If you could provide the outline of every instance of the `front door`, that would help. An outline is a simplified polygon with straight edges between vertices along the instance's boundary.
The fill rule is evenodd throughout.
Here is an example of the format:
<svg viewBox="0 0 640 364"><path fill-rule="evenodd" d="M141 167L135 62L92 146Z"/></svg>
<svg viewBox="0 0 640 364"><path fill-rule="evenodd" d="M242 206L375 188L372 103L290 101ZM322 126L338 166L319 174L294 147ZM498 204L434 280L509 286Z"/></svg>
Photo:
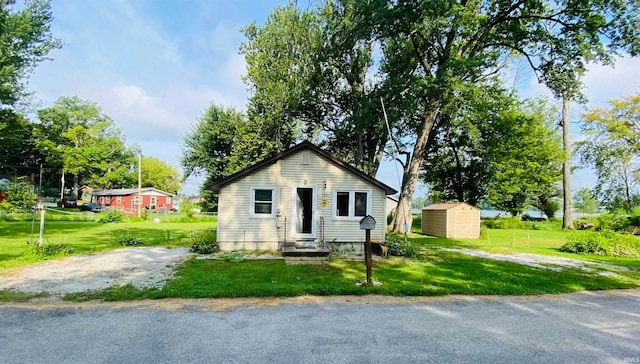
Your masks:
<svg viewBox="0 0 640 364"><path fill-rule="evenodd" d="M151 196L150 199L150 207L148 207L152 210L155 210L156 208L157 202L157 198L155 196Z"/></svg>
<svg viewBox="0 0 640 364"><path fill-rule="evenodd" d="M306 187L299 187L295 189L294 201L295 231L298 236L302 238L314 238L315 236L314 216L315 202L315 194L314 188Z"/></svg>

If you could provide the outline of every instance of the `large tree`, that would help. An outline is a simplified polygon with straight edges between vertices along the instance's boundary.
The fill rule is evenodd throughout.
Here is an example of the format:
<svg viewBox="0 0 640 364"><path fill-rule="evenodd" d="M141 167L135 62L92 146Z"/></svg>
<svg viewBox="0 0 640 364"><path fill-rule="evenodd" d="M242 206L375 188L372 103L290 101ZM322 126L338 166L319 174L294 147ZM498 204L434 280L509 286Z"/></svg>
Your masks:
<svg viewBox="0 0 640 364"><path fill-rule="evenodd" d="M180 175L176 168L154 157L146 156L141 157L141 183L143 187L152 187L175 194L177 193L181 186L180 181Z"/></svg>
<svg viewBox="0 0 640 364"><path fill-rule="evenodd" d="M0 150L2 154L0 158L0 173L8 174L14 176L24 176L37 173L42 157L35 148L31 132L31 126L23 116L17 111L21 99L27 92L25 88L26 80L30 73L40 62L44 60L50 50L60 46L60 42L51 35L50 28L52 17L48 0L38 0L26 1L24 5L16 10L14 6L15 1L0 1Z"/></svg>
<svg viewBox="0 0 640 364"><path fill-rule="evenodd" d="M212 104L207 108L188 134L183 137L182 155L179 160L183 168L185 179L191 176L204 176L205 180L201 192L206 202L204 207L208 210L214 209L217 204L215 194L206 188L209 184L218 179L236 172L266 157L276 150L280 143L276 140L265 135L266 127L258 120L251 122L241 113L232 108L226 108Z"/></svg>
<svg viewBox="0 0 640 364"><path fill-rule="evenodd" d="M455 118L439 129L429 147L425 160L423 179L433 191L438 191L445 200L455 200L476 204L481 201L486 201L517 216L530 204L536 205L551 217L557 208L556 197L561 165L563 158L559 137L553 118L554 113L544 100L519 101L496 85L489 84L482 88L474 88L465 94L457 104L457 111L447 114Z"/></svg>
<svg viewBox="0 0 640 364"><path fill-rule="evenodd" d="M640 93L619 99L610 100L608 108L591 108L582 115L582 127L586 139L579 143L578 148L582 161L594 168L597 175L597 184L595 190L601 201L610 207L621 207L627 209L634 207L640 188Z"/></svg>
<svg viewBox="0 0 640 364"><path fill-rule="evenodd" d="M355 10L358 0L335 0L328 1L321 7L302 11L292 2L285 6L276 8L261 27L253 23L242 30L247 38L240 51L245 55L248 71L245 79L252 93L249 102L248 116L251 121L260 121L283 147L287 147L299 139L307 138L325 146L332 152L371 176L375 176L382 159L387 140L387 134L380 101L383 90L371 77L374 72L374 44L370 33L363 32Z"/></svg>
<svg viewBox="0 0 640 364"><path fill-rule="evenodd" d="M53 18L48 0L27 0L21 10L14 10L15 0L0 1L0 107L13 106L25 92L25 79L39 62L44 60L50 50L60 46L60 40L54 39L50 31L50 24Z"/></svg>
<svg viewBox="0 0 640 364"><path fill-rule="evenodd" d="M524 57L540 80L556 91L567 89L567 83L577 83L577 75L584 70L586 61L608 61L619 51L627 51L635 56L640 48L640 32L637 2L518 1L514 2L494 1L373 0L360 2L361 17L385 43L385 58L387 77L419 84L421 91L418 95L420 122L416 125L407 125L412 135L410 161L406 164L401 190L401 199L397 214L406 214L416 186L426 150L434 133L451 119L445 115L456 91L465 84L473 84L498 71L506 58L515 55ZM395 219L394 231L402 231L402 219Z"/></svg>
<svg viewBox="0 0 640 364"><path fill-rule="evenodd" d="M124 136L109 117L101 111L100 107L94 102L73 97L61 97L50 107L38 111L39 122L35 127L35 134L38 141L38 149L48 152L47 165L53 166L57 164L61 168L60 172L63 188L65 175L69 173L72 177L72 194L76 198L79 185L91 182L95 187L108 188L122 187L122 185L130 185L130 172L133 161L134 151L124 146Z"/></svg>

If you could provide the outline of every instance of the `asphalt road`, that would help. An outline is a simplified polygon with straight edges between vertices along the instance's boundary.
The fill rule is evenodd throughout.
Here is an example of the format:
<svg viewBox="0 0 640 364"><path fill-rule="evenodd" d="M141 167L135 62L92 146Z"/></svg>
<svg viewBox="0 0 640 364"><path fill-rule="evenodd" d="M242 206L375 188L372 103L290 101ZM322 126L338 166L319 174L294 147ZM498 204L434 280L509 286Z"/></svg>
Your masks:
<svg viewBox="0 0 640 364"><path fill-rule="evenodd" d="M5 363L250 363L254 362L293 363L553 363L640 363L640 290L630 290L537 297L458 297L423 299L410 298L402 299L372 297L315 298L245 302L229 306L229 300L154 301L128 304L33 304L0 304L0 362Z"/></svg>

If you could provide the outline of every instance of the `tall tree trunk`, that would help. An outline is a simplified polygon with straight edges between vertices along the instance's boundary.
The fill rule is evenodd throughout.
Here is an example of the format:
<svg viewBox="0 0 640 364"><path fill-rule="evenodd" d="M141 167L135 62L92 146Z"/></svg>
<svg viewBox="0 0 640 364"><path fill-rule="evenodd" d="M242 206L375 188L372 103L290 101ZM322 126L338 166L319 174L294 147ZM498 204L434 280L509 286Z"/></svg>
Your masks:
<svg viewBox="0 0 640 364"><path fill-rule="evenodd" d="M572 99L566 95L563 97L562 110L563 144L563 146L565 153L565 159L563 165L563 229L573 229L572 206L571 170L571 165L572 155L570 133L570 106Z"/></svg>
<svg viewBox="0 0 640 364"><path fill-rule="evenodd" d="M73 176L73 185L72 194L72 198L77 200L78 198L79 180L78 176L75 173Z"/></svg>
<svg viewBox="0 0 640 364"><path fill-rule="evenodd" d="M398 233L404 232L404 224L408 224L408 232L410 229L412 220L411 211L411 204L413 195L419 179L419 173L424 161L424 156L431 133L440 109L439 107L435 107L425 113L421 124L419 130L411 157L404 169L402 184L401 189L401 193L395 213L392 231Z"/></svg>

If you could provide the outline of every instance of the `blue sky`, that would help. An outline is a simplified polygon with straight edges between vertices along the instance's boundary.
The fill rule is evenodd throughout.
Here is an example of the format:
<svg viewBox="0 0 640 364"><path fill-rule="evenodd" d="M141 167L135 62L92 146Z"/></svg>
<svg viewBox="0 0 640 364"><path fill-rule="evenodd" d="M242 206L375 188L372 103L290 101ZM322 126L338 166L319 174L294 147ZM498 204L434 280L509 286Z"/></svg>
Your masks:
<svg viewBox="0 0 640 364"><path fill-rule="evenodd" d="M144 155L154 156L177 167L183 136L211 103L245 109L248 95L241 77L245 70L244 60L237 52L244 38L238 29L254 21L261 25L273 8L287 4L287 0L155 0L52 0L54 19L51 32L63 41L63 48L50 53L52 60L41 63L32 76L29 85L39 103L37 107L48 107L60 96L75 96L97 102L123 132L127 143L140 145ZM589 106L604 106L608 100L640 91L640 60L619 59L615 68L593 66L584 79ZM517 85L523 96L548 95L548 91L525 71L519 75ZM382 181L397 188L399 183L393 164L387 161L377 175ZM577 186L588 185L594 180L588 171L580 171L575 178ZM186 182L182 189L188 193L196 193L198 180ZM581 107L574 107L575 123L578 119ZM299 6L307 6L308 1L298 1Z"/></svg>

